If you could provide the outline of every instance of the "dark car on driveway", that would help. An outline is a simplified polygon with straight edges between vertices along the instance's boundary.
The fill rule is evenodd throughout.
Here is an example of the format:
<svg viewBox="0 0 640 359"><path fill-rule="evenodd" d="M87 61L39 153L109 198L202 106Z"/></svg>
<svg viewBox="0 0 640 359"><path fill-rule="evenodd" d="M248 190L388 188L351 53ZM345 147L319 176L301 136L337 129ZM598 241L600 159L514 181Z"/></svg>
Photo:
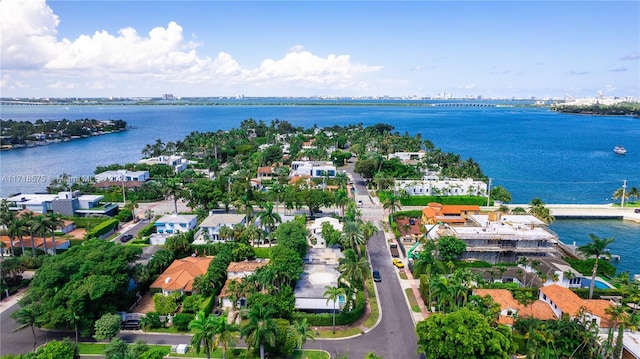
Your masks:
<svg viewBox="0 0 640 359"><path fill-rule="evenodd" d="M131 234L125 234L120 237L120 241L124 243L125 242L127 242L133 238L133 235Z"/></svg>
<svg viewBox="0 0 640 359"><path fill-rule="evenodd" d="M377 270L373 270L372 275L373 273L373 278L374 282L381 282L381 276L379 271Z"/></svg>

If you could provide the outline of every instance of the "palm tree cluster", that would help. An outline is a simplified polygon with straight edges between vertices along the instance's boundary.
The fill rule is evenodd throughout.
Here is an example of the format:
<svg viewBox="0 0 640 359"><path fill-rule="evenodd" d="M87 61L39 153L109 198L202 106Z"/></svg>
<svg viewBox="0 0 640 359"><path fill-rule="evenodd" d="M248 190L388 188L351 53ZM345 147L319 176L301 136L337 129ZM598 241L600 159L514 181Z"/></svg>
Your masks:
<svg viewBox="0 0 640 359"><path fill-rule="evenodd" d="M535 198L530 201L529 213L533 215L542 221L548 224L555 222L555 216L551 215L550 210L541 199Z"/></svg>
<svg viewBox="0 0 640 359"><path fill-rule="evenodd" d="M51 213L35 215L33 212L26 211L19 214L9 209L9 205L5 198L0 204L0 228L5 228L2 230L9 238L9 243L10 251L12 256L16 256L15 245L15 239L19 240L22 255L25 251L24 237L30 237L33 253L35 254L37 249L35 239L36 236L43 238L44 252L47 253L53 252L54 256L57 252L55 237L55 231L64 224L61 214ZM47 248L49 244L53 245L51 251ZM4 258L4 249L0 254ZM52 240L46 240L49 235Z"/></svg>

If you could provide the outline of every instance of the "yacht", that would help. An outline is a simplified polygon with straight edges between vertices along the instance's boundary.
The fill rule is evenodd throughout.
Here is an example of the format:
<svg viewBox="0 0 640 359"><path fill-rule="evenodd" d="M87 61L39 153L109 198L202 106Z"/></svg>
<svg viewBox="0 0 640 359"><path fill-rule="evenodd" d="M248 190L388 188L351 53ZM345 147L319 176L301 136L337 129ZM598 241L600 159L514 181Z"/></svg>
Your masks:
<svg viewBox="0 0 640 359"><path fill-rule="evenodd" d="M612 150L617 154L622 155L626 154L627 150L622 146L617 146Z"/></svg>

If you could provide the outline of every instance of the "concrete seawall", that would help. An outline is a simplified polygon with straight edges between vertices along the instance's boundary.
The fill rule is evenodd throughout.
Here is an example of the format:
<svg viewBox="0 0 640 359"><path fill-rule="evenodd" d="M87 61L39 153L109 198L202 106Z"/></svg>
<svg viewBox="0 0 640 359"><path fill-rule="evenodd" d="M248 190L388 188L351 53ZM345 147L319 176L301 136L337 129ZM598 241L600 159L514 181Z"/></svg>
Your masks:
<svg viewBox="0 0 640 359"><path fill-rule="evenodd" d="M552 215L558 219L562 218L566 219L570 218L581 219L621 219L633 221L640 223L640 213L635 213L635 208L625 208L615 207L610 204L546 204L545 207L549 208ZM519 207L529 210L529 204L506 204L511 209ZM485 210L496 209L498 207L484 207Z"/></svg>

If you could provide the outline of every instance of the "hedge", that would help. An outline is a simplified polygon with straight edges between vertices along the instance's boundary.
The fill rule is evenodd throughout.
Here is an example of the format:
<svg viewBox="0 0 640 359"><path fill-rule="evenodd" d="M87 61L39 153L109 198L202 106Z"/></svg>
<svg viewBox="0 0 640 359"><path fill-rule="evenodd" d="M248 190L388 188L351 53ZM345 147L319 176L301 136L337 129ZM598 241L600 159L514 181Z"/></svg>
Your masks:
<svg viewBox="0 0 640 359"><path fill-rule="evenodd" d="M79 228L86 228L84 229L89 230L91 229L97 225L105 221L110 219L111 218L97 217L65 217L66 220L69 220L74 222L76 227Z"/></svg>
<svg viewBox="0 0 640 359"><path fill-rule="evenodd" d="M140 237L140 238L149 236L152 234L155 227L154 222L151 222L144 227L138 232L138 237Z"/></svg>
<svg viewBox="0 0 640 359"><path fill-rule="evenodd" d="M200 305L200 309L206 313L210 313L214 310L213 309L215 303L214 298L213 296L208 296Z"/></svg>
<svg viewBox="0 0 640 359"><path fill-rule="evenodd" d="M486 206L487 202L487 198L479 196L410 196L407 198L404 197L399 200L403 206L425 206L429 203L434 202L439 203L445 205L471 205ZM491 205L493 202L491 200Z"/></svg>
<svg viewBox="0 0 640 359"><path fill-rule="evenodd" d="M361 291L356 294L356 301L355 308L348 312L340 313L336 313L335 320L336 325L348 325L358 320L364 315L366 307L364 292ZM312 326L333 326L333 313L328 313L316 314L310 313L296 312L292 314L292 321L296 321L300 322L306 318L309 325Z"/></svg>
<svg viewBox="0 0 640 359"><path fill-rule="evenodd" d="M86 232L85 238L99 238L113 230L120 222L116 219L112 218L102 222Z"/></svg>
<svg viewBox="0 0 640 359"><path fill-rule="evenodd" d="M625 293L618 289L612 289L594 288L593 299L598 299L602 296L620 296L624 297ZM583 299L589 299L589 288L572 288L571 290Z"/></svg>
<svg viewBox="0 0 640 359"><path fill-rule="evenodd" d="M421 218L422 216L422 210L408 210L404 211L399 211L395 212L394 216L397 218L410 217L417 218Z"/></svg>

